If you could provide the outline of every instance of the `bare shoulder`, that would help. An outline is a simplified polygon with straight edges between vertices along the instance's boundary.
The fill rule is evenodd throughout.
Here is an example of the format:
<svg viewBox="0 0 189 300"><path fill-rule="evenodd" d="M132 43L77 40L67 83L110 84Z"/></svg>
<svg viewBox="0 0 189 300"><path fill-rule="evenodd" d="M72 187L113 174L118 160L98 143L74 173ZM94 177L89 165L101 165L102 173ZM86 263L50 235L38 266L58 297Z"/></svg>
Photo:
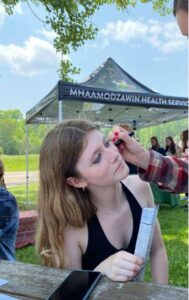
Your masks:
<svg viewBox="0 0 189 300"><path fill-rule="evenodd" d="M140 178L138 175L131 175L127 176L124 180L121 181L132 191L134 190L137 191L141 191L139 192L143 191L144 192L150 188L150 187L149 183L142 180Z"/></svg>
<svg viewBox="0 0 189 300"><path fill-rule="evenodd" d="M142 180L140 178L138 175L129 175L128 177L121 181L123 182L123 183L133 194L142 207L151 206L153 206L154 205L153 196L150 185L149 183Z"/></svg>
<svg viewBox="0 0 189 300"><path fill-rule="evenodd" d="M70 247L75 246L81 248L82 252L85 251L86 246L88 238L88 234L87 225L86 223L85 226L81 228L77 228L69 226L66 227L64 233L64 243Z"/></svg>
<svg viewBox="0 0 189 300"><path fill-rule="evenodd" d="M83 228L76 228L69 226L68 225L64 231L64 265L66 269L81 269L82 267L82 254L84 253L86 245L86 238L87 240L86 234L87 230L85 225Z"/></svg>

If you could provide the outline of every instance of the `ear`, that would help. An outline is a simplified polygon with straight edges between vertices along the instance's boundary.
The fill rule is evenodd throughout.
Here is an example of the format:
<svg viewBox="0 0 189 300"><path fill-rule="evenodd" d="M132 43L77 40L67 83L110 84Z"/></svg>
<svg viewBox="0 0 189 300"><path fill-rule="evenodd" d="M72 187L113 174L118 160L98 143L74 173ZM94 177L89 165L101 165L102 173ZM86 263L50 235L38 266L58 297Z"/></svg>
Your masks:
<svg viewBox="0 0 189 300"><path fill-rule="evenodd" d="M73 177L68 177L66 180L67 184L73 186L77 188L83 188L87 186L87 184L85 180L81 178Z"/></svg>

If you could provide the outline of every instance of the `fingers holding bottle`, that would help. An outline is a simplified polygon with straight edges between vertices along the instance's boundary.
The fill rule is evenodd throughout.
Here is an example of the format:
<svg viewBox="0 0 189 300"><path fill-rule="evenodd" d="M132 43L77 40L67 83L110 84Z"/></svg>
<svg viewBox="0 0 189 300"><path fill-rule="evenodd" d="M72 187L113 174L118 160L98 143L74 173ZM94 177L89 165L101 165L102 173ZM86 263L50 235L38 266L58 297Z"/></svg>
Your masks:
<svg viewBox="0 0 189 300"><path fill-rule="evenodd" d="M111 280L116 281L120 281L124 282L133 280L138 274L140 271L143 264L143 260L141 258L129 253L125 251L120 251L112 255L102 262L95 270L99 271L108 276Z"/></svg>

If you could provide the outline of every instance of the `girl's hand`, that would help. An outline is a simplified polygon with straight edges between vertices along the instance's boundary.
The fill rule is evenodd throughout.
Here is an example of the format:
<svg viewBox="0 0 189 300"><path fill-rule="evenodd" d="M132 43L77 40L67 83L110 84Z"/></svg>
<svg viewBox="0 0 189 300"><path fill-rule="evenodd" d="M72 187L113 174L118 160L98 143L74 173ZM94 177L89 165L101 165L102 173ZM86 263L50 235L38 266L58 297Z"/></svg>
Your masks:
<svg viewBox="0 0 189 300"><path fill-rule="evenodd" d="M135 278L139 271L140 271L142 264L143 266L143 261L141 258L129 253L125 251L120 251L112 255L106 259L95 268L95 271L100 271L112 280L115 281L121 281L123 282L130 281Z"/></svg>

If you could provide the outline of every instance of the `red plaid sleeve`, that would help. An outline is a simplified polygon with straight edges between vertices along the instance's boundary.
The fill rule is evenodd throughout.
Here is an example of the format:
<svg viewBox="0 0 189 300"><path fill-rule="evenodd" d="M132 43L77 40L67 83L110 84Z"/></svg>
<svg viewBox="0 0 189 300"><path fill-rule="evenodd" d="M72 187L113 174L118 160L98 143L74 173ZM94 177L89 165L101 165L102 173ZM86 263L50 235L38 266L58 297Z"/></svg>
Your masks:
<svg viewBox="0 0 189 300"><path fill-rule="evenodd" d="M139 169L139 174L140 178L146 181L151 181L157 183L161 183L161 188L166 189L167 189L172 192L177 193L188 192L188 163L182 160L175 157L167 157L163 156L157 152L153 151L150 150L150 162L148 167L147 170Z"/></svg>

